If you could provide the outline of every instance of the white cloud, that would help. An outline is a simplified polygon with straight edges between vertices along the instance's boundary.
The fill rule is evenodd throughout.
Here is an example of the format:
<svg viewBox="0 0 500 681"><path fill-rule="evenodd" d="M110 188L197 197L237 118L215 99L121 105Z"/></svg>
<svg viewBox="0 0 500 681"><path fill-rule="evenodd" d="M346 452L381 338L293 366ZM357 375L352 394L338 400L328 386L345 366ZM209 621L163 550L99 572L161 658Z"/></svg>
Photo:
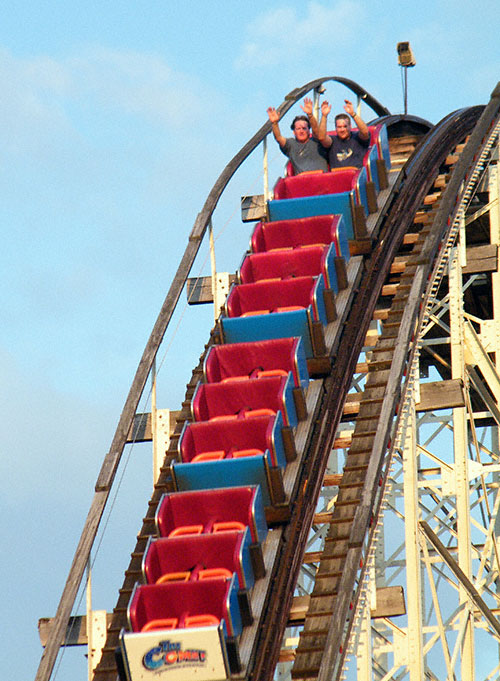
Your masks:
<svg viewBox="0 0 500 681"><path fill-rule="evenodd" d="M33 157L53 156L55 151L63 145L71 147L76 138L84 134L86 116L106 115L117 119L121 116L135 117L138 121L148 126L155 125L168 130L173 126L177 131L184 126L189 130L209 111L214 111L219 98L195 78L172 69L161 56L131 51L115 50L102 47L87 47L78 53L58 59L42 55L20 57L5 49L0 49L0 86L3 96L3 103L0 112L0 137L3 151L28 154Z"/></svg>
<svg viewBox="0 0 500 681"><path fill-rule="evenodd" d="M201 84L185 74L175 72L160 56L135 52L127 52L98 47L86 50L83 54L68 60L67 66L72 75L75 97L91 97L102 105L121 112L148 118L152 122L162 125L173 124L177 126L183 122L186 103L192 100L195 92L197 98L204 96L200 92Z"/></svg>
<svg viewBox="0 0 500 681"><path fill-rule="evenodd" d="M64 65L49 57L17 58L6 50L0 50L0 83L3 99L0 115L0 128L5 150L34 149L43 142L42 137L59 133L68 126L68 120L61 105L61 97L68 92L70 77Z"/></svg>
<svg viewBox="0 0 500 681"><path fill-rule="evenodd" d="M360 3L353 0L342 0L331 7L312 0L304 6L306 11L299 11L289 6L270 10L256 18L248 27L246 40L243 45L241 53L234 64L238 68L261 67L289 63L307 55L312 51L329 51L331 60L334 50L345 46L359 30L365 12Z"/></svg>

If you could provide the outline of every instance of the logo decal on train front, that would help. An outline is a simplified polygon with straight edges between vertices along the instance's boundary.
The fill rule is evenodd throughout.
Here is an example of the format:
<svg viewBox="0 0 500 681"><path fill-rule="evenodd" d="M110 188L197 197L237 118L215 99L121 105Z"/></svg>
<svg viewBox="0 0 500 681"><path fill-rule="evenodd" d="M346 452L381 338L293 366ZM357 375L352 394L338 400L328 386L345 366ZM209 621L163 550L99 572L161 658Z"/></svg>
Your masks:
<svg viewBox="0 0 500 681"><path fill-rule="evenodd" d="M204 665L206 661L206 650L196 649L190 649L182 650L180 642L166 641L160 641L158 645L146 652L143 658L143 666L150 671L158 671L162 668L167 667L173 668Z"/></svg>

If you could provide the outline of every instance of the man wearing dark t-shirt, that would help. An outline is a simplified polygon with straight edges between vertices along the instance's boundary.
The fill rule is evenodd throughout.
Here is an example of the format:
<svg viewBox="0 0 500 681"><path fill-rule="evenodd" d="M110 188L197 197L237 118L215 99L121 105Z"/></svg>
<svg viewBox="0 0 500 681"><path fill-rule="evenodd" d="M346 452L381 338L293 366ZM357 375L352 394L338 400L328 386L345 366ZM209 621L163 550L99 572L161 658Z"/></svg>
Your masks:
<svg viewBox="0 0 500 681"><path fill-rule="evenodd" d="M357 113L349 100L345 100L345 114L339 114L335 117L336 135L327 135L326 131L327 123L327 117L331 110L331 106L324 100L321 107L322 118L318 128L315 120L311 121L313 134L329 152L329 164L331 169L339 167L361 167L370 139L370 133L368 127ZM358 127L358 132L351 132L350 116Z"/></svg>
<svg viewBox="0 0 500 681"><path fill-rule="evenodd" d="M313 105L311 99L305 98L302 109L306 115L296 116L292 123L291 128L294 134L294 138L286 138L281 134L278 122L281 116L273 107L269 107L267 111L269 119L272 124L272 132L282 151L291 161L295 174L317 170L328 171L327 152L325 146L316 139L310 137L311 124L318 128L317 122L313 115Z"/></svg>

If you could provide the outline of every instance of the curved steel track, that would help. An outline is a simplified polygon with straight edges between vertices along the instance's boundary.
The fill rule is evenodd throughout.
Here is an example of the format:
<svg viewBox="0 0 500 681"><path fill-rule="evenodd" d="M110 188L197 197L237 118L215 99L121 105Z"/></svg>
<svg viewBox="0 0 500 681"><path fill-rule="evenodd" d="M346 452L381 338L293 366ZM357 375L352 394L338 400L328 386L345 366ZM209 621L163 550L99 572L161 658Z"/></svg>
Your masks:
<svg viewBox="0 0 500 681"><path fill-rule="evenodd" d="M476 107L451 114L432 130L402 171L395 186L374 220L374 250L368 259L345 326L331 347L331 373L324 379L321 397L315 408L314 425L308 434L302 466L290 495L287 516L282 518L281 534L259 627L248 659L247 676L262 681L273 678L293 596L293 589L301 568L307 540L321 488L328 459L365 337L393 261L408 231L413 229L414 218L449 155L470 134L470 140L449 182L449 188L441 204L438 227L429 232L418 257L418 282L422 289L412 294L416 304L403 315L401 336L393 346L399 362L390 378L390 385L380 411L381 425L376 427L365 486L358 502L349 538L343 580L338 589L330 627L321 643L321 660L310 673L293 672L299 678L331 679L333 671L340 673L349 642L353 618L349 616L350 607L356 603L362 590L364 571L356 566L369 555L374 513L380 506L384 488L378 482L388 474L388 441L394 429L394 413L401 396L401 376L407 362L421 295L440 243L446 236L445 226L451 219L461 184L474 167L474 160L489 129L498 117L500 94L496 93L480 119L482 108ZM61 601L51 637L41 661L36 680L47 680L50 676L106 501L153 361L188 275L211 216L226 185L238 167L269 132L270 125L266 123L230 162L217 181L195 223L185 252L141 360L109 452L105 460L96 485L96 493ZM155 507L162 493L171 488L166 465L154 492L115 613L106 650L95 677L101 679L115 679L116 673L111 658L117 631L122 626L130 583L137 571L138 553L151 533ZM385 108L352 81L335 77L318 79L289 93L279 110L285 114L298 99L328 80L341 82L362 98L379 115L396 124Z"/></svg>

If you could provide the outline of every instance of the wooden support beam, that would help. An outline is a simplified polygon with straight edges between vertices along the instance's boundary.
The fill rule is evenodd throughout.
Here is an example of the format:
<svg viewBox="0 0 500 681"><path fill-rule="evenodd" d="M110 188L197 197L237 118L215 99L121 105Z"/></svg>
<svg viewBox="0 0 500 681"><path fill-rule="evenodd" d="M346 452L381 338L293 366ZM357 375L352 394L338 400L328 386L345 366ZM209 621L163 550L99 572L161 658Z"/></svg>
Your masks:
<svg viewBox="0 0 500 681"><path fill-rule="evenodd" d="M252 196L245 196L241 197L241 211L242 221L245 222L258 221L264 219L267 215L266 203L264 199L264 195L256 195Z"/></svg>
<svg viewBox="0 0 500 681"><path fill-rule="evenodd" d="M412 232L404 235L403 240L403 244L407 245L411 245L415 244L418 240L419 236L419 232ZM421 221L416 219L415 222L419 222Z"/></svg>
<svg viewBox="0 0 500 681"><path fill-rule="evenodd" d="M484 272L496 272L498 268L498 247L494 244L484 244L486 245L472 246L468 247L466 253L466 266L462 268L462 274L470 274Z"/></svg>
<svg viewBox="0 0 500 681"><path fill-rule="evenodd" d="M152 441L151 420L151 413L140 413L135 415L131 430L129 432L127 439L127 443ZM170 419L170 434L173 435L175 427L176 420L179 416L181 412L179 411L170 411L169 415Z"/></svg>
<svg viewBox="0 0 500 681"><path fill-rule="evenodd" d="M365 255L370 254L373 249L372 242L370 238L359 238L355 240L349 240L349 251L351 256L360 255Z"/></svg>
<svg viewBox="0 0 500 681"><path fill-rule="evenodd" d="M88 644L87 631L87 616L72 616L69 621L63 646L76 646ZM54 625L54 618L41 618L38 622L38 629L41 644L44 648ZM107 627L111 623L112 617L112 613L107 613L106 616Z"/></svg>
<svg viewBox="0 0 500 681"><path fill-rule="evenodd" d="M416 405L416 412L436 411L439 410L465 406L462 381L458 379L449 380L425 383L420 383L420 400ZM356 393L348 393L343 412L344 417L355 417L359 412L360 406L365 393L360 392Z"/></svg>
<svg viewBox="0 0 500 681"><path fill-rule="evenodd" d="M417 412L433 411L459 407L464 407L465 403L463 389L463 385L461 379L449 380L425 383L420 383L420 400L416 405Z"/></svg>
<svg viewBox="0 0 500 681"><path fill-rule="evenodd" d="M342 479L342 474L326 474L323 481L323 485L324 487L333 486L338 486L340 483Z"/></svg>
<svg viewBox="0 0 500 681"><path fill-rule="evenodd" d="M406 606L404 594L404 590L402 586L393 586L389 587L376 588L376 607L371 610L371 618L374 619L386 617L394 617L406 614ZM309 608L310 596L294 597L290 611L288 626L296 626L304 623L306 614Z"/></svg>
<svg viewBox="0 0 500 681"><path fill-rule="evenodd" d="M213 303L212 282L211 276L191 278L187 279L186 290L188 304L191 305L206 304ZM229 287L236 279L236 274L229 274Z"/></svg>
<svg viewBox="0 0 500 681"><path fill-rule="evenodd" d="M372 619L397 616L406 614L406 608L403 587L399 586L377 588L376 594L376 607L370 611ZM72 616L69 622L65 637L64 646L79 646L88 644L87 633L87 616ZM289 615L288 626L296 626L304 623L306 614L309 608L310 596L300 596L293 599ZM54 623L54 618L41 618L38 623L38 628L41 645L45 646ZM107 613L106 618L108 627L112 619L112 613Z"/></svg>

